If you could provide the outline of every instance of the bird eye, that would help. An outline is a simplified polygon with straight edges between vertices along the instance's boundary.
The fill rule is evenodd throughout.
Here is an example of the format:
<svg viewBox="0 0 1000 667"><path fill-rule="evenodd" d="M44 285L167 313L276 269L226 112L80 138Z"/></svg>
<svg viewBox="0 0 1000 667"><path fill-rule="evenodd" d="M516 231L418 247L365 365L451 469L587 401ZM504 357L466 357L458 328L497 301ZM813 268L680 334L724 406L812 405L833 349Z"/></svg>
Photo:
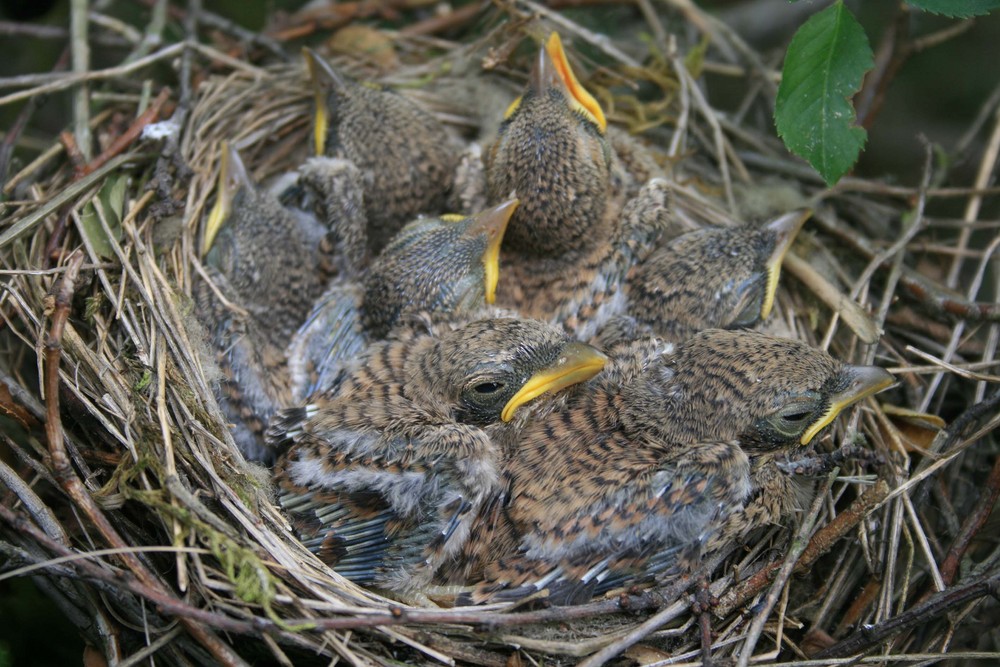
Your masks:
<svg viewBox="0 0 1000 667"><path fill-rule="evenodd" d="M742 297L737 305L738 310L736 315L728 322L720 322L722 326L729 328L749 327L757 323L761 318L761 314L764 297L764 282L759 280L754 280L752 286L744 290Z"/></svg>
<svg viewBox="0 0 1000 667"><path fill-rule="evenodd" d="M805 421L813 413L806 411L783 415L782 414L782 419L786 422L792 424L796 424Z"/></svg>
<svg viewBox="0 0 1000 667"><path fill-rule="evenodd" d="M478 377L470 378L468 382L464 385L459 398L460 407L456 415L462 423L482 425L493 423L499 420L504 406L516 390L518 386L514 377L505 373L499 373L494 369L487 373L477 373Z"/></svg>
<svg viewBox="0 0 1000 667"><path fill-rule="evenodd" d="M787 439L792 440L797 439L806 428L814 422L817 410L821 402L818 396L810 395L788 403L779 410L765 419L766 424L765 431L770 432L770 436L765 439L777 442Z"/></svg>

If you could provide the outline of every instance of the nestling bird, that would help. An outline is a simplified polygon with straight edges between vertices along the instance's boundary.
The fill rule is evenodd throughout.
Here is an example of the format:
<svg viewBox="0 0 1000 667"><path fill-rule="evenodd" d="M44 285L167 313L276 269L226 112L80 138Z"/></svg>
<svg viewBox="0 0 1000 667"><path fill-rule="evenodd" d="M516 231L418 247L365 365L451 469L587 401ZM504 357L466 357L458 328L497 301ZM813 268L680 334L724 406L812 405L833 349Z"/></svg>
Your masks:
<svg viewBox="0 0 1000 667"><path fill-rule="evenodd" d="M583 341L593 335L605 318L620 314L621 287L630 268L650 254L669 222L669 186L663 179L653 179L644 185L636 197L623 206L625 173L618 164L606 136L607 123L599 104L577 81L557 34L553 33L539 52L526 92L510 106L495 142L487 151L485 160L488 198L493 201L515 194L523 202L511 221L503 247L505 267L499 303L528 316L559 322Z"/></svg>
<svg viewBox="0 0 1000 667"><path fill-rule="evenodd" d="M594 243L610 237L615 202L611 201L612 152L605 136L607 123L600 105L578 82L569 64L557 32L552 34L540 51L531 73L528 88L507 110L496 140L485 155L487 191L490 201L497 201L515 194L523 201L521 207L512 220L505 248L531 256L552 257L586 253Z"/></svg>
<svg viewBox="0 0 1000 667"><path fill-rule="evenodd" d="M263 426L277 407L288 405L288 380L284 365L286 345L305 318L325 284L318 245L326 230L318 221L305 215L295 215L281 206L275 197L256 188L234 147L224 145L216 201L205 225L206 268L212 284L198 283L196 295L199 319L208 327L224 379L218 392L223 412L234 425L234 441L249 460L261 460L268 451L262 447Z"/></svg>
<svg viewBox="0 0 1000 667"><path fill-rule="evenodd" d="M267 432L270 444L284 452L277 465L278 497L304 544L341 574L359 583L405 593L420 592L443 562L456 556L483 501L498 492L500 457L506 443L547 396L596 375L607 358L591 346L569 340L562 332L538 321L492 317L435 333L405 330L400 338L373 344L361 358L343 368L335 385L304 406L279 413Z"/></svg>
<svg viewBox="0 0 1000 667"><path fill-rule="evenodd" d="M570 391L565 400L527 424L504 467L504 497L498 509L473 526L469 544L500 536L471 601L515 599L546 588L553 603L572 603L629 583L641 582L689 566L724 522L734 535L790 514L798 501L792 479L779 472L773 460L780 451L807 444L847 406L894 383L891 374L877 367L846 365L800 342L747 331L706 330L666 355L656 338L637 341L619 351L599 377Z"/></svg>
<svg viewBox="0 0 1000 667"><path fill-rule="evenodd" d="M440 213L451 189L460 157L458 148L442 124L432 115L390 89L377 85L353 81L336 70L315 52L306 48L305 53L316 95L314 134L316 154L345 160L356 166L362 181L368 245L372 253L379 251L401 227L421 213Z"/></svg>
<svg viewBox="0 0 1000 667"><path fill-rule="evenodd" d="M781 260L807 216L799 210L759 227L703 230L667 240L671 228L670 189L665 179L649 179L624 206L612 194L621 190L623 179L607 137L607 125L598 103L577 81L555 32L540 51L526 93L512 104L497 140L487 153L487 189L491 198L515 191L523 203L511 222L503 249L505 266L500 303L525 315L557 322L579 339L607 344L652 333L677 342L703 328L749 326L766 317L773 301Z"/></svg>
<svg viewBox="0 0 1000 667"><path fill-rule="evenodd" d="M612 319L601 327L597 340L600 347L610 347L619 341L654 335L671 342L681 342L701 330L712 328L743 328L752 326L767 318L773 306L783 259L810 212L793 211L760 226L749 225L733 228L712 228L687 233L662 244L644 261L632 267L625 281L625 289L618 302L620 317Z"/></svg>
<svg viewBox="0 0 1000 667"><path fill-rule="evenodd" d="M357 280L342 277L332 281L288 347L293 399L300 401L331 383L341 363L358 355L370 342L384 338L401 319L419 313L455 316L467 315L487 304L494 304L499 274L499 250L508 222L519 202L515 198L472 216L446 216L419 218L402 229Z"/></svg>

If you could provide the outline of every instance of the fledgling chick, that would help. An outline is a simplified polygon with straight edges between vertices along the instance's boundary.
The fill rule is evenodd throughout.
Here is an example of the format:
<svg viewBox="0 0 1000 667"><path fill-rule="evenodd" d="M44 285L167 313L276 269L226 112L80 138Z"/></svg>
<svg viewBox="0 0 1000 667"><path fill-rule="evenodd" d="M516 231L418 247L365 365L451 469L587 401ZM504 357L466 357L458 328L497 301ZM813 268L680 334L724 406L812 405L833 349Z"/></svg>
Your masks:
<svg viewBox="0 0 1000 667"><path fill-rule="evenodd" d="M625 174L617 161L606 136L607 123L599 104L577 81L557 34L553 33L539 52L526 92L512 104L485 159L488 197L491 202L515 194L523 202L511 221L503 248L505 267L499 303L527 316L559 322L583 341L593 332L575 333L582 311L597 317L614 305L628 270L647 256L669 224L669 187L663 179L652 179L623 207Z"/></svg>
<svg viewBox="0 0 1000 667"><path fill-rule="evenodd" d="M274 409L288 404L288 381L284 366L286 347L324 287L318 243L326 231L314 218L293 214L281 206L275 197L256 188L235 149L224 145L216 201L204 228L205 265L213 286L200 282L196 288L198 317L209 330L223 376L218 396L225 415L234 425L234 441L249 460L262 460L268 451L262 447L263 428Z"/></svg>
<svg viewBox="0 0 1000 667"><path fill-rule="evenodd" d="M611 199L612 153L605 135L607 123L600 105L578 82L569 64L557 32L552 34L540 51L530 76L528 88L507 110L496 140L485 156L488 198L493 202L516 194L523 202L511 223L505 248L529 256L562 257L568 254L584 254L595 241L600 242L610 237L614 203Z"/></svg>
<svg viewBox="0 0 1000 667"><path fill-rule="evenodd" d="M679 236L660 246L645 260L632 268L625 281L625 289L617 304L621 316L609 319L603 316L594 323L604 321L595 343L604 349L619 342L654 335L670 342L682 342L699 331L710 328L748 328L767 318L773 307L783 259L810 212L796 211L781 216L761 226L750 225L734 228L703 229ZM583 332L590 333L595 327L586 327L587 309L582 309L579 319Z"/></svg>
<svg viewBox="0 0 1000 667"><path fill-rule="evenodd" d="M385 338L401 318L419 313L455 316L467 315L487 304L494 304L499 274L499 250L508 222L519 201L514 199L472 216L447 216L419 218L403 228L383 250L358 280L339 279L332 282L294 338L289 348L289 366L291 375L293 400L300 401L331 384L341 363L358 355L370 342Z"/></svg>
<svg viewBox="0 0 1000 667"><path fill-rule="evenodd" d="M636 342L613 359L602 375L570 392L565 401L525 426L504 469L506 496L499 517L510 524L501 530L500 552L495 552L471 598L475 602L516 599L546 588L554 603L575 603L622 585L637 583L689 566L699 550L725 521L731 528L742 513L747 519L740 531L778 520L795 509L796 495L792 480L776 472L775 454L795 446L806 445L847 406L894 383L891 374L874 366L848 366L802 343L748 331L709 330L698 334L667 355L654 338ZM476 524L468 543L490 536L498 526Z"/></svg>
<svg viewBox="0 0 1000 667"><path fill-rule="evenodd" d="M497 493L500 481L499 460L506 442L545 399L534 400L595 376L607 358L591 346L569 340L563 333L541 322L508 318L477 320L439 334L419 333L372 345L360 359L343 368L336 384L305 406L281 412L268 430L268 439L277 449L287 449L277 464L278 497L304 544L342 575L358 583L404 593L416 593L428 583L438 567L459 552L483 500Z"/></svg>
<svg viewBox="0 0 1000 667"><path fill-rule="evenodd" d="M305 53L316 94L314 133L316 154L341 159L352 163L361 174L368 246L373 254L379 251L401 227L421 213L437 214L441 211L451 188L460 157L457 147L442 124L432 115L389 88L353 81L336 70L318 54L306 48Z"/></svg>

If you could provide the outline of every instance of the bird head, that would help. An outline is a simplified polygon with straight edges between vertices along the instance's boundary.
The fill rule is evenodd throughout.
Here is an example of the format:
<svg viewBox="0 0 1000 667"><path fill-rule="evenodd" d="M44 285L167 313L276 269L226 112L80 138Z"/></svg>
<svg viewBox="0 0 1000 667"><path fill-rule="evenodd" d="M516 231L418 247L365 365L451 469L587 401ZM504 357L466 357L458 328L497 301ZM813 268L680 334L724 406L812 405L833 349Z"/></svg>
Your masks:
<svg viewBox="0 0 1000 667"><path fill-rule="evenodd" d="M442 336L430 360L437 380L434 393L446 401L457 406L456 416L461 422L483 425L499 421L510 422L521 407L542 395L551 394L592 378L603 369L608 358L595 348L568 338L565 334L549 325L538 321L507 318L494 318L475 321Z"/></svg>
<svg viewBox="0 0 1000 667"><path fill-rule="evenodd" d="M701 332L681 345L645 378L645 384L662 403L663 424L675 441L718 440L738 439L742 446L751 451L768 451L783 447L808 444L848 406L895 383L893 376L880 367L847 365L799 341L778 338L751 331L730 331L714 329Z"/></svg>
<svg viewBox="0 0 1000 667"><path fill-rule="evenodd" d="M355 81L339 72L315 52L307 49L305 54L315 93L314 144L316 154L349 160L365 175L364 196L370 250L376 252L386 245L394 233L420 213L440 210L452 185L459 157L456 145L444 126L434 115L388 87L376 83Z"/></svg>
<svg viewBox="0 0 1000 667"><path fill-rule="evenodd" d="M536 62L530 74L529 85L529 94L537 97L547 95L551 91L558 91L561 95L564 104L580 116L583 121L595 125L602 135L606 130L607 124L606 118L598 102L580 83L570 65L558 33L553 32L541 49ZM515 114L523 99L522 95L510 105L505 114L505 120Z"/></svg>
<svg viewBox="0 0 1000 667"><path fill-rule="evenodd" d="M486 153L487 186L490 198L495 201L514 194L523 201L508 234L508 244L524 252L547 255L555 255L583 247L593 235L593 225L604 215L610 185L611 149L605 136L606 120L599 104L580 84L570 66L558 35L553 33L540 50L526 90L507 110L496 141Z"/></svg>
<svg viewBox="0 0 1000 667"><path fill-rule="evenodd" d="M233 214L234 210L240 208L237 201L256 189L245 166L236 149L227 142L223 142L221 151L219 176L216 191L216 201L205 223L203 237L202 254L206 254L212 247L218 233Z"/></svg>
<svg viewBox="0 0 1000 667"><path fill-rule="evenodd" d="M740 328L753 326L768 316L772 309L783 257L811 212L800 210L779 217L760 227L748 226L737 228L700 230L677 237L637 268L629 279L630 294L636 319L651 327L657 334L673 340L683 340L704 328Z"/></svg>
<svg viewBox="0 0 1000 667"><path fill-rule="evenodd" d="M315 155L321 156L326 153L329 135L337 126L336 118L343 104L348 101L354 87L358 85L335 69L318 53L307 47L302 50L309 74L314 96L313 136Z"/></svg>
<svg viewBox="0 0 1000 667"><path fill-rule="evenodd" d="M499 250L508 223L519 203L517 199L513 199L471 216L448 215L417 219L402 229L374 260L364 278L363 320L366 329L376 337L383 337L403 315L418 312L445 313L468 312L485 304L494 304L499 274Z"/></svg>

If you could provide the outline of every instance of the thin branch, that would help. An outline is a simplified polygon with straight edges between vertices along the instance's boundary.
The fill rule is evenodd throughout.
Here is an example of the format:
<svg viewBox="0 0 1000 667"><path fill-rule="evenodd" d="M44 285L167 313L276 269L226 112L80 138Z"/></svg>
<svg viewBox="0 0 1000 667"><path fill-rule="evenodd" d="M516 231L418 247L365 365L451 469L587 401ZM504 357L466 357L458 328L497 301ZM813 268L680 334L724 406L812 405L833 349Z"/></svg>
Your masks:
<svg viewBox="0 0 1000 667"><path fill-rule="evenodd" d="M954 607L989 596L997 597L1000 592L1000 571L990 576L937 593L927 600L896 616L873 626L864 626L845 639L813 656L819 660L852 656L863 654L879 646L899 633L923 624L946 613Z"/></svg>
<svg viewBox="0 0 1000 667"><path fill-rule="evenodd" d="M130 145L140 137L145 127L157 121L160 117L160 112L168 100L171 92L169 88L164 88L141 115L134 120L127 129L110 144L107 149L93 160L81 168L80 172L81 176L87 175L100 168L109 160L124 152Z"/></svg>
<svg viewBox="0 0 1000 667"><path fill-rule="evenodd" d="M669 601L676 600L655 614L622 638L609 645L580 663L577 667L597 667L622 653L680 615L690 607L690 602L676 599L690 587L715 570L729 553L724 551L713 555L694 572L680 576L663 591L663 599Z"/></svg>
<svg viewBox="0 0 1000 667"><path fill-rule="evenodd" d="M30 75L0 79L0 88L9 87L36 86L35 87L5 96L0 99L0 106L6 105L39 95L66 89L85 82L128 76L145 67L178 56L185 48L185 43L177 43L166 47L151 55L124 65L98 70L94 70L78 74L52 74Z"/></svg>
<svg viewBox="0 0 1000 667"><path fill-rule="evenodd" d="M812 532L823 505L823 501L840 469L836 467L828 476L824 485L818 491L809 512L805 516L779 569L775 574L774 580L762 604L755 609L754 616L739 653L737 667L744 667L748 666L757 642L763 632L765 625L799 558L806 550L808 538Z"/></svg>
<svg viewBox="0 0 1000 667"><path fill-rule="evenodd" d="M83 253L77 251L68 259L66 272L62 277L55 294L55 304L45 345L45 387L46 419L45 430L53 475L66 493L112 547L125 550L128 546L107 519L72 468L65 446L59 404L59 369L62 353L62 335L69 313L71 301L79 271L84 259ZM226 665L246 665L244 661L224 643L204 626L188 617L182 617L181 621L193 637L207 649L217 660ZM144 586L155 591L161 598L170 596L153 573L131 552L123 552L121 558Z"/></svg>
<svg viewBox="0 0 1000 667"><path fill-rule="evenodd" d="M983 187L988 184L993 176L994 167L1000 154L1000 109L995 115L994 127L980 163L975 182L975 187ZM969 198L963 218L968 224L977 219L982 203L982 196L976 195ZM962 267L963 255L958 253L954 258L947 277L946 284L951 288L955 288ZM956 246L959 250L963 250L967 247L971 232L970 226L966 225L961 230Z"/></svg>
<svg viewBox="0 0 1000 667"><path fill-rule="evenodd" d="M1000 321L1000 303L971 301L954 292L948 290L928 277L904 265L899 281L900 292L916 301L932 315L943 318L955 317L973 321ZM862 256L869 259L876 257L880 252L871 241L836 220L834 216L814 215L813 220L826 231L832 234Z"/></svg>
<svg viewBox="0 0 1000 667"><path fill-rule="evenodd" d="M973 540L986 523L993 511L1000 496L1000 456L995 461L990 473L986 481L984 490L972 511L967 517L941 565L941 576L946 585L951 585L957 575L959 566L964 555Z"/></svg>
<svg viewBox="0 0 1000 667"><path fill-rule="evenodd" d="M84 75L90 70L90 51L88 41L88 29L89 25L88 14L88 0L70 0L70 18L72 65L73 72L79 76ZM73 108L74 122L74 133L77 144L85 160L89 161L92 156L92 139L89 124L90 103L89 94L89 87L84 80L75 91Z"/></svg>
<svg viewBox="0 0 1000 667"><path fill-rule="evenodd" d="M804 574L823 555L860 523L871 509L884 499L888 494L889 489L886 481L880 481L875 485L869 488L846 509L826 525L815 533L796 564L794 572ZM717 617L723 618L744 605L758 594L773 581L781 565L781 561L774 561L723 595L713 611Z"/></svg>

